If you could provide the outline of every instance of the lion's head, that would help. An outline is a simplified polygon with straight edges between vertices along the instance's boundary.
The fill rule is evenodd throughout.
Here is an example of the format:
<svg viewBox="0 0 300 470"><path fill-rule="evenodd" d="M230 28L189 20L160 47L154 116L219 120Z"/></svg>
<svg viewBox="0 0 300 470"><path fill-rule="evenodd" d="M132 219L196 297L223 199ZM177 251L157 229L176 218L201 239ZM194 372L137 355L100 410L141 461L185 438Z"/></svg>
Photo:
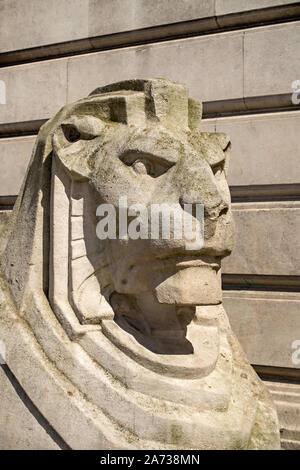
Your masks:
<svg viewBox="0 0 300 470"><path fill-rule="evenodd" d="M199 333L196 306L213 306L221 303L220 260L232 250L233 231L229 190L226 180L229 140L225 134L213 134L200 132L202 105L189 98L186 86L161 79L122 82L98 89L87 98L66 107L52 120L51 130L47 135L47 143L51 148L51 177L49 221L49 265L48 292L51 305L61 321L69 327L68 312L74 311L80 324L102 324L102 330L112 341L135 357L140 357L135 347L128 348L128 333L145 349L145 354L164 354L173 356L167 368L171 375L178 373L179 355L191 355L191 375L197 375L200 369L192 359L198 349L197 340ZM204 239L201 245L187 248L185 233L176 238L172 231L167 239L160 230L153 238L150 232L134 238L120 233L118 227L113 227L116 236L99 239L96 234L98 207L113 206L116 226L120 221L124 196L128 207L144 207L151 212L151 207L164 204L177 205L179 209L173 217L184 216L185 205L190 205L193 220L193 208L198 204L204 208ZM207 347L211 368L217 358ZM127 224L132 220L132 214L127 210ZM184 374L189 373L184 365Z"/></svg>
<svg viewBox="0 0 300 470"><path fill-rule="evenodd" d="M34 373L25 387L39 404L44 414L55 423L60 406L72 424L75 414L86 434L83 444L96 448L126 447L223 448L247 447L257 410L258 392L266 395L232 335L221 301L220 261L231 252L233 241L233 226L226 175L228 162L229 139L226 135L200 132L202 105L190 98L184 85L160 79L121 82L95 90L88 98L66 106L41 128L25 180L6 231L7 245L2 251L1 264L5 287L0 286L0 294L13 299L14 307L7 307L7 317L12 315L13 331L22 326L16 351L13 334L7 333L5 338L13 338L7 352L11 364L22 350L33 356L32 369L38 356L49 385L54 387L46 404L40 401ZM151 209L165 204L176 209L169 217L169 237L161 229L165 220L159 218L153 234L135 215L146 212L151 223L155 216ZM188 207L195 240L185 235L175 236L175 224L183 219ZM64 419L57 424L64 436L76 447L83 437L64 428ZM270 443L278 438L274 409L270 406L272 417ZM203 209L203 226L198 225L197 206ZM110 236L98 234L99 225L105 226ZM33 334L27 339L28 327ZM70 388L76 387L71 399Z"/></svg>

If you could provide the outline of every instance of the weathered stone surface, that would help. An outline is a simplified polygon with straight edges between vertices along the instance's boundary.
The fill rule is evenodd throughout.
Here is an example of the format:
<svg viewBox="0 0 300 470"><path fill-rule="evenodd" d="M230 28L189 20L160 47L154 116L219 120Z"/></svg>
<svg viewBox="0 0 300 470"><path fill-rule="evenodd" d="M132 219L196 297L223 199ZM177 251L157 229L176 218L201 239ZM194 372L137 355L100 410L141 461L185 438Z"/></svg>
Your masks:
<svg viewBox="0 0 300 470"><path fill-rule="evenodd" d="M9 210L1 210L0 213L0 254L3 248L5 248L7 240L6 237L6 231L11 214L11 211Z"/></svg>
<svg viewBox="0 0 300 470"><path fill-rule="evenodd" d="M5 225L7 225L10 215L11 215L11 211L1 210L0 213L0 233Z"/></svg>
<svg viewBox="0 0 300 470"><path fill-rule="evenodd" d="M261 29L259 28L245 32L244 50L245 70L244 94L248 97L263 95L273 95L284 93L292 93L292 83L298 79L299 73L298 65L300 60L300 53L299 48L295 48L300 32L300 22L294 22L289 24L272 26Z"/></svg>
<svg viewBox="0 0 300 470"><path fill-rule="evenodd" d="M297 17L295 10L296 0L254 0L250 2L245 0L192 0L154 0L150 2L146 0L97 0L51 0L44 2L37 0L0 0L1 11L0 26L0 53L80 40L84 42L83 49L92 49L94 45L93 38L116 34L124 32L135 32L137 37L142 29L164 26L175 34L216 30L220 28L247 24L247 20L251 22L263 22L274 20ZM176 23L190 22L189 26L185 25L185 30L175 29ZM60 44L57 52L64 51L65 44ZM17 35L15 31L22 31L23 35ZM276 11L281 6L280 12Z"/></svg>
<svg viewBox="0 0 300 470"><path fill-rule="evenodd" d="M269 95L279 93L291 93L291 82L297 77L293 45L298 34L299 25L295 23L290 25L274 26L261 30L257 28L250 31L211 35L207 37L203 37L173 41L157 44L140 46L133 48L98 53L70 59L70 84L69 93L70 101L77 99L87 93L89 88L97 86L97 80L100 75L103 85L109 80L109 76L104 74L113 72L116 79L121 78L139 76L146 76L151 73L158 77L169 76L174 80L187 80L192 97L206 101L214 101L253 96ZM272 53L268 53L268 58L263 56L259 62L254 51L259 50L264 55L265 47L271 47L281 54L276 61L271 62ZM280 53L282 46L281 36L287 36L287 46L284 55ZM85 80L80 80L76 72L79 68L85 71ZM245 63L245 91L243 87L243 59ZM222 67L224 50L226 50L226 68ZM244 35L247 46L244 59L243 47ZM257 75L267 77L255 81ZM271 85L271 75L277 76ZM277 63L281 60L284 71ZM272 40L272 36L276 37L276 46ZM212 57L218 58L213 62ZM276 66L276 75L273 71Z"/></svg>
<svg viewBox="0 0 300 470"><path fill-rule="evenodd" d="M1 12L0 23L0 52L3 52L34 47L54 43L78 39L88 36L88 24L89 0L49 0L45 1L37 0L0 0L0 7ZM17 31L22 32L22 34L16 34Z"/></svg>
<svg viewBox="0 0 300 470"><path fill-rule="evenodd" d="M13 385L4 372L4 370L0 365L0 394L1 398L0 415L0 450L56 450L60 448L53 440L47 431L42 427L37 418L32 412L32 408L28 407L28 400L24 395L20 396Z"/></svg>
<svg viewBox="0 0 300 470"><path fill-rule="evenodd" d="M233 13L241 13L246 11L257 10L265 8L276 7L285 5L289 5L298 2L295 0L251 0L251 3L247 0L216 0L215 7L216 15L220 16L223 15L227 15Z"/></svg>
<svg viewBox="0 0 300 470"><path fill-rule="evenodd" d="M7 105L1 107L0 123L28 121L32 120L47 119L67 102L72 102L85 96L93 89L100 85L105 85L112 80L149 76L163 77L167 76L174 80L183 81L188 81L191 96L202 101L211 100L239 98L243 93L243 64L242 37L241 33L232 33L226 36L220 35L212 36L208 39L204 37L181 40L90 54L75 57L1 68L0 73L0 80L5 81L7 92ZM226 68L224 70L222 47L226 47L228 55ZM67 77L67 63L68 65L68 80Z"/></svg>
<svg viewBox="0 0 300 470"><path fill-rule="evenodd" d="M298 52L294 49L299 27L298 22L264 28L255 28L250 31L225 33L199 37L100 52L68 58L1 68L0 79L5 81L7 90L7 105L1 109L0 123L29 121L48 118L67 102L71 102L85 96L89 90L113 80L153 75L159 77L167 76L174 80L187 81L192 97L207 102L225 101L230 103L236 99L259 96L263 107L268 107L268 100L263 101L265 96L273 95L277 100L278 94L291 94L291 84L297 77L296 65ZM226 67L223 66L225 48L226 52ZM245 110L252 105L246 101ZM245 40L245 55L242 47ZM271 60L275 53L276 61ZM67 63L69 71L67 80Z"/></svg>
<svg viewBox="0 0 300 470"><path fill-rule="evenodd" d="M229 117L203 120L202 127L204 131L228 133L231 138L232 146L228 176L228 183L233 186L256 185L297 184L300 179L300 149L298 135L298 131L300 123L300 111L285 113L275 113Z"/></svg>
<svg viewBox="0 0 300 470"><path fill-rule="evenodd" d="M123 79L153 75L159 77L169 76L172 80L184 81L188 80L190 94L193 98L205 101L239 97L243 95L242 80L242 36L239 32L225 35L214 35L209 38L203 37L171 41L167 43L161 43L86 55L82 57L73 57L69 62L69 101L73 101L87 94L89 90L107 83L112 79ZM223 47L227 49L227 68L223 68ZM80 79L77 72L80 68L82 73Z"/></svg>
<svg viewBox="0 0 300 470"><path fill-rule="evenodd" d="M0 162L1 166L0 179L0 196L14 195L18 194L28 165L33 148L35 137L23 137L4 139L0 139Z"/></svg>
<svg viewBox="0 0 300 470"><path fill-rule="evenodd" d="M300 303L300 298L299 293L287 292L268 292L261 291L246 290L242 291L224 291L224 304L229 317L230 323L242 346L251 364L279 367L294 368L298 368L299 364L294 363L292 355L294 351L292 345L294 341L300 339L299 315Z"/></svg>
<svg viewBox="0 0 300 470"><path fill-rule="evenodd" d="M131 30L192 20L214 16L214 0L188 0L184 2L180 0L154 0L152 3L147 0L113 0L108 3L105 1L91 0L89 7L89 37L107 34L111 34ZM98 21L101 16L101 23Z"/></svg>
<svg viewBox="0 0 300 470"><path fill-rule="evenodd" d="M63 59L17 66L0 68L0 80L4 81L6 85L6 105L1 105L0 123L10 123L28 121L49 118L52 114L56 112L66 103L67 95L67 61Z"/></svg>
<svg viewBox="0 0 300 470"><path fill-rule="evenodd" d="M290 450L300 450L300 385L297 383L291 383L272 381L264 381L270 391L277 408L280 421L281 444L283 449Z"/></svg>
<svg viewBox="0 0 300 470"><path fill-rule="evenodd" d="M188 0L184 2L177 0L156 0L152 2L145 0L112 0L108 2L104 0L51 0L44 2L37 0L1 0L0 5L1 10L0 27L0 52L4 52L23 49L76 40L135 30L185 21L214 17L214 0ZM23 30L22 38L15 34L15 30Z"/></svg>
<svg viewBox="0 0 300 470"><path fill-rule="evenodd" d="M225 273L272 275L299 275L300 255L300 243L298 234L300 227L300 208L298 202L289 201L283 202L234 204L234 213L237 232L236 243L231 257L224 260L223 267Z"/></svg>
<svg viewBox="0 0 300 470"><path fill-rule="evenodd" d="M162 79L138 80L121 82L98 88L87 98L65 107L41 128L26 179L6 229L7 244L1 256L0 303L0 339L5 342L7 364L32 401L65 444L75 449L153 448L172 449L279 449L279 435L277 415L268 392L251 367L231 330L222 302L220 261L232 251L234 231L229 190L226 179L230 141L226 134L200 132L202 105L189 98L186 85ZM158 203L177 209L170 218L171 232L161 232L167 213L162 210L162 221L152 225ZM175 232L176 223L189 211L186 204L190 205L193 234ZM108 211L110 215L109 237L99 231ZM203 229L196 219L198 205L203 208ZM150 209L152 237L140 236L148 226ZM110 224L123 220L128 218L115 234ZM146 223L137 222L142 212L146 210ZM139 229L132 231L132 223L138 223ZM46 386L47 396L40 393Z"/></svg>

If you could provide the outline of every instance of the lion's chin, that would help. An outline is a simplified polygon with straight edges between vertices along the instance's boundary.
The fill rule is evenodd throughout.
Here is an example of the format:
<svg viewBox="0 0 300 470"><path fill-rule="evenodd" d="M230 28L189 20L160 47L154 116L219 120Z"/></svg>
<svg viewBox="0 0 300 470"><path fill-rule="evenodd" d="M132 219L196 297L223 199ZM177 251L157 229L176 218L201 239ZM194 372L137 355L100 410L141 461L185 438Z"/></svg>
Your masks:
<svg viewBox="0 0 300 470"><path fill-rule="evenodd" d="M219 347L219 332L218 325L210 322L205 324L198 322L196 317L186 326L185 331L176 329L164 331L160 330L140 331L139 325L133 324L130 318L120 317L113 320L106 320L102 322L102 332L114 345L143 366L160 374L163 369L165 376L189 379L196 379L208 375L214 368L218 359Z"/></svg>

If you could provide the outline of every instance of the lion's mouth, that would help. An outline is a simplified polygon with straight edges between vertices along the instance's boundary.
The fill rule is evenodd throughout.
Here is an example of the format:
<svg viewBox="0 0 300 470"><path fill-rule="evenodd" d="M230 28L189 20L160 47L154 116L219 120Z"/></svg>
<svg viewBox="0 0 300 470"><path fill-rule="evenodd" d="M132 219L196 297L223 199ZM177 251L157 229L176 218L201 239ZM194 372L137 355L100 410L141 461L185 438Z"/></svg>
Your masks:
<svg viewBox="0 0 300 470"><path fill-rule="evenodd" d="M205 268L209 268L216 271L220 269L221 265L220 258L214 257L204 257L197 254L175 253L177 254L158 256L154 258L147 260L147 264L145 264L145 259L136 261L135 266L142 264L146 270L161 271L166 271L164 270L173 271L192 267Z"/></svg>
<svg viewBox="0 0 300 470"><path fill-rule="evenodd" d="M182 269L192 267L207 267L217 271L220 267L220 263L221 262L216 259L211 260L199 258L199 256L195 256L186 255L182 256L176 256L172 259L170 259L169 267L170 266L171 267L175 266L178 269Z"/></svg>
<svg viewBox="0 0 300 470"><path fill-rule="evenodd" d="M192 379L207 375L214 368L218 358L219 346L219 334L217 324L204 323L196 317L194 309L194 318L190 319L191 311L181 312L182 320L185 324L182 329L166 330L153 329L145 326L144 321L133 316L124 314L116 314L114 320L103 320L102 325L102 332L117 347L137 362L157 373L163 373L168 376L172 377Z"/></svg>

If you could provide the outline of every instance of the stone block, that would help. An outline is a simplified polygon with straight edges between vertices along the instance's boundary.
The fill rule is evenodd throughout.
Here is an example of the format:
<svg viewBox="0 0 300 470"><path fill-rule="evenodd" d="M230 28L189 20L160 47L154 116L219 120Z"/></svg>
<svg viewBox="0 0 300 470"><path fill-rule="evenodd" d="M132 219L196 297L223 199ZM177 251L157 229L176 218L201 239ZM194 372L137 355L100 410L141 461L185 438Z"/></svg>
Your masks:
<svg viewBox="0 0 300 470"><path fill-rule="evenodd" d="M265 8L277 7L281 6L290 5L294 3L299 3L295 0L251 0L251 2L244 0L216 0L215 7L215 11L217 16L232 14L237 13L241 13L253 10L259 10Z"/></svg>
<svg viewBox="0 0 300 470"><path fill-rule="evenodd" d="M214 17L214 0L188 0L183 2L180 0L155 0L150 2L147 0L111 0L109 3L104 0L90 0L89 5L89 35L90 37L146 28L209 17Z"/></svg>
<svg viewBox="0 0 300 470"><path fill-rule="evenodd" d="M299 239L300 221L300 211L299 202L289 202L257 203L233 204L233 213L236 225L236 242L231 256L225 259L222 264L224 273L239 274L284 275L282 276L299 275L300 257L300 243Z"/></svg>
<svg viewBox="0 0 300 470"><path fill-rule="evenodd" d="M228 117L204 120L201 127L203 131L214 132L225 132L230 136L232 144L230 165L228 177L229 185L233 186L252 185L298 184L300 180L300 148L298 134L300 123L300 111L285 113L275 113Z"/></svg>
<svg viewBox="0 0 300 470"><path fill-rule="evenodd" d="M0 53L4 52L41 46L48 44L74 40L88 36L88 12L89 0L49 0L45 1L37 0L1 0L0 3L1 14L0 19ZM17 34L18 30L22 34Z"/></svg>
<svg viewBox="0 0 300 470"><path fill-rule="evenodd" d="M244 61L245 71L244 96L246 97L292 93L292 82L299 79L299 71L300 51L297 46L300 30L300 22L295 22L253 29L245 31L244 48Z"/></svg>
<svg viewBox="0 0 300 470"><path fill-rule="evenodd" d="M74 101L85 96L97 87L105 85L110 82L118 81L123 79L144 78L150 75L157 77L163 77L176 81L187 83L192 97L201 101L220 100L228 98L238 98L243 96L243 68L242 33L236 33L212 35L208 37L202 37L185 39L102 52L69 58L69 73L68 102ZM226 57L226 67L224 67L224 53Z"/></svg>
<svg viewBox="0 0 300 470"><path fill-rule="evenodd" d="M64 58L56 60L26 64L17 66L0 68L0 80L4 80L6 87L6 105L1 105L0 124L28 121L39 119L46 119L59 110L66 103L67 83L67 62Z"/></svg>
<svg viewBox="0 0 300 470"><path fill-rule="evenodd" d="M17 195L20 189L30 159L36 136L27 136L25 137L12 138L4 139L0 139L0 162L1 166L0 181L0 196L6 196Z"/></svg>
<svg viewBox="0 0 300 470"><path fill-rule="evenodd" d="M59 447L49 434L49 429L43 427L39 421L39 416L33 414L34 408L26 395L20 386L10 373L6 374L7 366L0 366L0 394L1 398L0 415L0 450L59 450Z"/></svg>
<svg viewBox="0 0 300 470"><path fill-rule="evenodd" d="M251 364L277 367L294 368L299 368L299 364L293 363L293 356L294 350L291 344L296 340L300 340L300 327L299 322L300 300L300 294L291 292L273 292L251 291L224 291L223 296L224 305L228 314L231 325L241 344Z"/></svg>

